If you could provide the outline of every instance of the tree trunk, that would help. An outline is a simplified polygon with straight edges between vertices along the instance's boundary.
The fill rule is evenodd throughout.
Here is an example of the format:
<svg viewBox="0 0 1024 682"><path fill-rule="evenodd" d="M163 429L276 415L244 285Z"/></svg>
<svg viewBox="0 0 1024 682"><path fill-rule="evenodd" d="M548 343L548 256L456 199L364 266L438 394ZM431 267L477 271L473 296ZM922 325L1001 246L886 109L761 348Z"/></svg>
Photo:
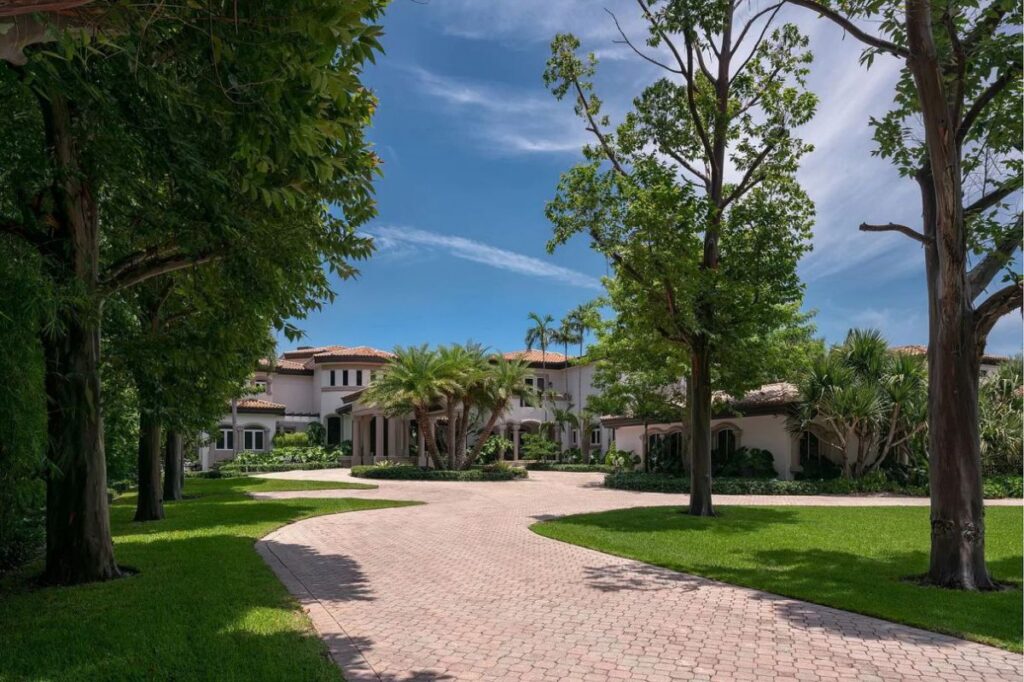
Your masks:
<svg viewBox="0 0 1024 682"><path fill-rule="evenodd" d="M705 338L698 337L695 341L691 359L691 368L689 394L691 398L690 425L691 434L690 445L690 477L691 485L689 514L697 516L713 516L711 464L711 408L710 355Z"/></svg>
<svg viewBox="0 0 1024 682"><path fill-rule="evenodd" d="M183 442L180 434L177 430L169 429L166 434L164 453L164 474L163 497L164 501L177 501L182 499L182 493L184 473Z"/></svg>
<svg viewBox="0 0 1024 682"><path fill-rule="evenodd" d="M138 489L136 509L134 520L138 522L160 520L164 518L161 484L161 425L159 419L143 406L140 412L138 454Z"/></svg>
<svg viewBox="0 0 1024 682"><path fill-rule="evenodd" d="M984 512L981 475L977 393L979 364L973 306L966 274L967 244L962 201L962 170L957 135L960 102L950 106L932 32L931 7L926 0L906 0L906 21L909 69L913 75L921 109L930 171L918 179L922 190L926 244L926 273L928 280L929 318L929 387L928 410L930 459L931 551L927 582L938 586L970 590L994 588L984 559Z"/></svg>
<svg viewBox="0 0 1024 682"><path fill-rule="evenodd" d="M468 459L470 465L477 460L483 447L488 439L489 439L498 420L507 408L507 403L496 407L492 410L488 420L475 445Z"/></svg>
<svg viewBox="0 0 1024 682"><path fill-rule="evenodd" d="M103 302L98 293L99 243L99 223L96 205L80 164L72 130L72 114L59 91L39 99L48 144L59 172L54 188L55 239L48 249L54 278L80 293L82 299L62 309L56 332L42 337L46 358L46 388L49 407L47 456L52 468L47 472L46 547L45 579L51 583L71 584L110 579L121 575L115 562L110 531L100 389L100 324Z"/></svg>
<svg viewBox="0 0 1024 682"><path fill-rule="evenodd" d="M53 468L47 474L46 551L45 579L48 583L73 584L112 579L120 575L114 556L110 531L102 418L100 408L99 357L100 333L98 316L88 321L73 315L64 318L60 335L44 341L47 363L46 389L49 405L47 454Z"/></svg>

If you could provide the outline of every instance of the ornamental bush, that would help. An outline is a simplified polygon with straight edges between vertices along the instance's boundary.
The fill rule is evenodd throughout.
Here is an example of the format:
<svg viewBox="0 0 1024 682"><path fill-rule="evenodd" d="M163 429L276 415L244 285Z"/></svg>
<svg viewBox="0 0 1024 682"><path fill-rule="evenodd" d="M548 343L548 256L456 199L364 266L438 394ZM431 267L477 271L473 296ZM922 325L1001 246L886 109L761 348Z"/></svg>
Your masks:
<svg viewBox="0 0 1024 682"><path fill-rule="evenodd" d="M342 455L341 451L320 446L284 446L268 451L244 451L239 453L231 463L237 465L266 465L316 463L339 465Z"/></svg>
<svg viewBox="0 0 1024 682"><path fill-rule="evenodd" d="M275 434L273 438L273 443L275 448L288 447L303 447L311 445L310 439L308 434L304 432L300 432L288 433L283 432Z"/></svg>
<svg viewBox="0 0 1024 682"><path fill-rule="evenodd" d="M464 470L446 470L424 469L413 465L387 463L389 464L366 465L352 467L351 474L356 477L379 479L441 481L505 481L528 477L526 470L520 467L513 467L503 464L490 465Z"/></svg>
<svg viewBox="0 0 1024 682"><path fill-rule="evenodd" d="M588 464L545 462L528 462L524 465L527 470L534 471L586 472L599 472L610 473L616 470L614 467L602 464Z"/></svg>

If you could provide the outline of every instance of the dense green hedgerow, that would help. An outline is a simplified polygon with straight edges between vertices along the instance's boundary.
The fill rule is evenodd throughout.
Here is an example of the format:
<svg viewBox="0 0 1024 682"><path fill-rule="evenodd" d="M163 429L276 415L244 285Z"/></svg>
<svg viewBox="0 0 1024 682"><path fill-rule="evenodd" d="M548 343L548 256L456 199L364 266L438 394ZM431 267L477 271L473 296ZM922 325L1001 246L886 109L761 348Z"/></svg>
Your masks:
<svg viewBox="0 0 1024 682"><path fill-rule="evenodd" d="M368 465L351 467L352 476L379 479L412 480L447 481L506 481L527 477L527 471L521 467L495 466L487 466L464 470L443 470L425 469L412 465Z"/></svg>
<svg viewBox="0 0 1024 682"><path fill-rule="evenodd" d="M580 464L538 461L534 462L528 462L524 465L527 470L536 471L586 472L599 472L610 473L614 471L616 467L600 464Z"/></svg>
<svg viewBox="0 0 1024 682"><path fill-rule="evenodd" d="M871 476L854 480L841 479L785 481L770 479L717 478L712 481L712 493L742 495L830 495L891 493L915 496L928 496L927 488L918 486L903 486L882 476ZM609 473L605 478L605 487L647 492L689 493L690 483L688 478L636 472ZM984 483L985 498L1024 498L1024 479L1020 476L989 477Z"/></svg>

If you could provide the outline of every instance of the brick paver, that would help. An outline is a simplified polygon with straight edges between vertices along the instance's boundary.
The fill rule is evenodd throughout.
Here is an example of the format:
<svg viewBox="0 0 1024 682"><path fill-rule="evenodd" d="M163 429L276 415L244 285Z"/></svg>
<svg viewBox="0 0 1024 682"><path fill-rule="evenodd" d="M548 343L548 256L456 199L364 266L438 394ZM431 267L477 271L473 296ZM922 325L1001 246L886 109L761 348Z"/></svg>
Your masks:
<svg viewBox="0 0 1024 682"><path fill-rule="evenodd" d="M380 482L379 489L262 494L267 497L335 496L422 500L428 505L317 517L279 529L257 544L259 551L306 610L348 680L636 680L654 682L681 680L1022 680L1021 655L880 620L662 569L540 537L527 529L531 523L558 515L636 506L679 504L685 496L631 493L600 488L600 475L532 472L530 480L504 483ZM905 498L716 497L717 504L919 504L927 500ZM350 480L345 471L288 472L281 477Z"/></svg>

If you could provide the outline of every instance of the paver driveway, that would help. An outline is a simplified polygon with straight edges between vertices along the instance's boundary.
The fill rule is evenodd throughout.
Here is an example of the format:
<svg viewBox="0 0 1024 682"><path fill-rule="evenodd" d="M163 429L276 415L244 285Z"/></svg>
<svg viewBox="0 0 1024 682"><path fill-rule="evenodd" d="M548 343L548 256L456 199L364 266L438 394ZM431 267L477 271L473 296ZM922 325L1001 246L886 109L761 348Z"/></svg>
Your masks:
<svg viewBox="0 0 1024 682"><path fill-rule="evenodd" d="M551 516L634 506L680 504L681 496L612 491L600 487L600 475L532 472L530 480L504 483L380 482L379 489L262 494L267 497L336 496L421 500L429 504L313 518L279 529L257 544L260 552L306 609L348 680L647 680L651 682L695 679L1022 680L1022 657L1005 651L859 615L682 574L540 537L527 529L531 523ZM927 500L882 498L770 498L716 496L717 504L922 504ZM352 480L343 470L279 473L279 477Z"/></svg>

